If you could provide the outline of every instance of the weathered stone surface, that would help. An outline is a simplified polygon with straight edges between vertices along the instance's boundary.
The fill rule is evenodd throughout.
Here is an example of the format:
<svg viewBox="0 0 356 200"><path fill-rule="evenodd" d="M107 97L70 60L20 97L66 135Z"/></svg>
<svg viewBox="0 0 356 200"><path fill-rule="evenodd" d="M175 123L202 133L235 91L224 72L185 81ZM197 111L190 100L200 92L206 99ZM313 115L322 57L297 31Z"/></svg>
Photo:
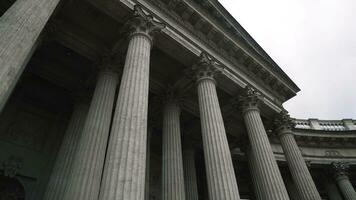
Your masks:
<svg viewBox="0 0 356 200"><path fill-rule="evenodd" d="M89 101L85 100L79 100L75 103L73 112L67 129L65 134L59 151L57 157L54 167L52 171L50 179L47 185L46 194L45 192L44 200L63 200L65 190L68 184L69 178L72 168L75 154L77 150L78 145L88 111L89 105Z"/></svg>
<svg viewBox="0 0 356 200"><path fill-rule="evenodd" d="M250 145L247 145L245 148L246 155L247 157L248 165L250 172L253 186L254 192L256 199L262 199L263 197L263 190L261 190L261 184L257 183L259 182L258 177L257 167L256 167L258 163L256 163L256 160L253 155L252 152Z"/></svg>
<svg viewBox="0 0 356 200"><path fill-rule="evenodd" d="M165 27L163 25L154 21L152 16L146 14L137 6L135 6L135 13L128 25L129 30L131 31L129 44L123 73L114 116L107 154L107 158L102 183L100 198L102 200L129 200L144 199L145 193L146 148L147 130L148 97L149 81L150 51L152 47L152 34Z"/></svg>
<svg viewBox="0 0 356 200"><path fill-rule="evenodd" d="M99 73L98 78L86 121L85 122L81 138L78 145L78 148L73 165L73 169L70 176L70 180L65 195L65 200L97 200L99 193L102 172L104 165L105 152L109 133L116 88L118 81L118 74L110 68L103 68Z"/></svg>
<svg viewBox="0 0 356 200"><path fill-rule="evenodd" d="M295 125L293 120L291 119L286 111L282 111L279 115L275 120L276 130L278 133L280 140L287 162L290 171L299 194L301 200L322 200L312 178L305 161L300 151L296 142L293 134L292 129Z"/></svg>
<svg viewBox="0 0 356 200"><path fill-rule="evenodd" d="M145 200L151 200L149 199L150 191L150 168L151 146L151 140L152 134L150 129L148 129L147 136L146 159L146 166L145 183Z"/></svg>
<svg viewBox="0 0 356 200"><path fill-rule="evenodd" d="M217 95L214 75L219 72L211 59L204 53L203 53L199 62L197 65L193 66L193 69L196 73L200 115L202 130L202 134L204 150L205 162L209 194L209 200L236 200L240 199L230 151L228 144L223 120Z"/></svg>
<svg viewBox="0 0 356 200"><path fill-rule="evenodd" d="M248 87L247 87L243 94L239 98L240 104L242 105L243 115L250 143L251 149L251 155L253 159L252 165L254 170L252 171L254 178L258 181L254 181L255 186L256 190L256 195L257 199L262 200L290 200L280 172L276 161L263 124L258 106L260 101L260 94Z"/></svg>
<svg viewBox="0 0 356 200"><path fill-rule="evenodd" d="M4 15L0 17L0 96L0 111L2 110L16 83L22 73L36 46L36 42L40 34L51 15L59 2L59 0L17 0L5 13Z"/></svg>
<svg viewBox="0 0 356 200"><path fill-rule="evenodd" d="M182 147L181 143L180 120L180 110L177 100L169 98L166 103L163 113L162 154L162 199L169 200L185 200L185 194L184 175L183 168Z"/></svg>
<svg viewBox="0 0 356 200"><path fill-rule="evenodd" d="M291 175L285 175L284 179L285 183L289 196L291 200L300 200L301 198L297 189L293 181L290 176Z"/></svg>
<svg viewBox="0 0 356 200"><path fill-rule="evenodd" d="M197 181L196 171L195 158L195 153L193 149L189 148L190 149L185 149L183 152L184 174L185 187L186 195L186 199L189 200L197 200L199 199Z"/></svg>

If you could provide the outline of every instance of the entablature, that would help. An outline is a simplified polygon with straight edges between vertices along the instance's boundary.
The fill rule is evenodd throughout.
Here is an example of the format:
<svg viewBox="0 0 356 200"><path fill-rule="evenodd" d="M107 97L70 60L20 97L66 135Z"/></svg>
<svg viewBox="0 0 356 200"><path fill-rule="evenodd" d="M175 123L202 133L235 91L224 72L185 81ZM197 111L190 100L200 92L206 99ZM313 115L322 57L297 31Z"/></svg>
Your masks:
<svg viewBox="0 0 356 200"><path fill-rule="evenodd" d="M148 1L139 1L123 0L116 2L109 0L102 1L94 0L81 0L68 3L68 6L63 6L63 8L72 8L81 5L79 11L73 10L60 13L56 18L52 19L47 29L54 40L64 46L69 48L82 55L94 63L101 55L101 54L111 48L111 45L123 37L120 33L122 24L127 20L127 17L134 5L140 3L146 12L150 12L156 19L166 22L168 26L155 42L155 47L163 51L181 64L182 73L185 67L190 67L193 62L198 58L202 51L206 51L223 66L223 76L220 78L218 86L229 95L235 96L239 90L249 85L259 91L264 95L265 108L276 113L280 111L283 98L273 89L266 87L264 83L255 78L256 75L246 73L243 68L239 67L230 60L226 59L219 49L214 49L207 45L205 40L200 39L194 35L184 26L155 6ZM184 90L192 86L191 82L182 76L182 81L177 79L177 85ZM163 83L158 80L152 79L151 87L159 92ZM100 24L100 30L95 30L91 27L97 26L95 25ZM122 46L126 46L125 44L118 42Z"/></svg>
<svg viewBox="0 0 356 200"><path fill-rule="evenodd" d="M134 1L130 0L121 0L121 2L129 8L132 9L135 4L139 4L158 19L166 23L168 27L162 32L174 40L197 56L204 50L224 66L224 75L234 83L242 88L249 85L261 92L271 102L279 107L282 103L296 94L300 90L296 86L293 90L282 78L275 76L279 73L273 73L261 65L257 59L248 54L247 50L240 48L243 44L230 37L220 28L208 18L199 13L198 9L193 7L185 1L178 1L173 3L157 1L143 0ZM101 11L110 12L109 8L106 7L94 0L88 0L97 6L102 6ZM193 14L182 13L189 9L193 11ZM230 49L236 49L239 54L234 54ZM182 5L187 6L183 9L178 8ZM202 19L204 20L197 20L194 18ZM273 111L275 106L272 106ZM198 25L202 23L204 25Z"/></svg>
<svg viewBox="0 0 356 200"><path fill-rule="evenodd" d="M230 30L227 30L225 25L231 23L224 23L226 15L217 19L211 16L212 14L202 6L210 3L208 1L202 3L198 3L192 0L177 0L175 1L148 1L153 5L159 9L159 11L174 19L175 23L179 23L181 27L189 31L189 33L179 30L175 30L182 33L185 36L194 36L215 52L211 54L221 62L221 58L230 62L233 67L241 70L237 75L245 74L246 76L244 81L248 83L252 78L260 87L264 87L272 93L282 102L294 96L299 89L277 65L273 66L269 63L267 63L265 58L259 52L263 49L257 50L257 44L240 25L238 31L235 26L229 25ZM137 1L141 3L148 7L147 1ZM198 48L205 50L204 46L198 45ZM215 10L215 13L220 13L220 10ZM241 31L245 32L242 35ZM175 25L173 28L177 28ZM272 62L274 61L269 58ZM237 25L239 24L235 21Z"/></svg>

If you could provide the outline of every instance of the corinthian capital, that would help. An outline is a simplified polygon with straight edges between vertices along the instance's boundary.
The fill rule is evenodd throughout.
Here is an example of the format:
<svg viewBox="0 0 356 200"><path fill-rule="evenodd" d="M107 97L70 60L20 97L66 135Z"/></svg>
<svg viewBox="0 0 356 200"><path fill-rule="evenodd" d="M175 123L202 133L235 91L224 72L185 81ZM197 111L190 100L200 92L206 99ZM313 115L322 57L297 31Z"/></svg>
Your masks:
<svg viewBox="0 0 356 200"><path fill-rule="evenodd" d="M161 30L165 28L165 24L154 20L152 15L148 14L145 13L139 5L135 5L134 8L134 13L132 17L127 23L126 25L129 32L132 38L133 35L140 34L147 36L151 41L155 33L159 33Z"/></svg>
<svg viewBox="0 0 356 200"><path fill-rule="evenodd" d="M122 66L123 68L124 60L123 55L109 51L105 51L101 56L96 62L95 65L98 71L109 71L117 73L120 73Z"/></svg>
<svg viewBox="0 0 356 200"><path fill-rule="evenodd" d="M291 118L287 111L286 110L282 110L275 119L274 122L275 129L281 134L284 130L292 130L295 126L295 120Z"/></svg>
<svg viewBox="0 0 356 200"><path fill-rule="evenodd" d="M345 162L333 162L332 165L336 177L339 176L347 176L348 174L349 164Z"/></svg>
<svg viewBox="0 0 356 200"><path fill-rule="evenodd" d="M204 79L210 79L215 81L214 77L218 74L220 74L222 71L217 62L210 57L206 52L202 52L200 56L199 61L192 67L193 75L197 82Z"/></svg>
<svg viewBox="0 0 356 200"><path fill-rule="evenodd" d="M239 105L242 109L243 112L245 112L252 109L259 110L259 106L262 101L262 96L261 94L250 87L248 86L247 85L244 89L243 93L238 97L238 101Z"/></svg>

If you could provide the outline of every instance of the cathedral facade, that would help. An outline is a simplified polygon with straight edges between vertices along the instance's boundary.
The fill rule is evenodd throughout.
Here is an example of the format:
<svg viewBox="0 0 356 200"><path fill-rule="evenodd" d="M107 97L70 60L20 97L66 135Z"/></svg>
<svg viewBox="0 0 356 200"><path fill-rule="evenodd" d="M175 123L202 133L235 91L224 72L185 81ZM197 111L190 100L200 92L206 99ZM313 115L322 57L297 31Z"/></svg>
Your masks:
<svg viewBox="0 0 356 200"><path fill-rule="evenodd" d="M225 9L217 0L1 0L0 8L0 199L33 200L254 200L356 200L356 120L349 119L329 120L291 118L282 105L301 91L298 87Z"/></svg>

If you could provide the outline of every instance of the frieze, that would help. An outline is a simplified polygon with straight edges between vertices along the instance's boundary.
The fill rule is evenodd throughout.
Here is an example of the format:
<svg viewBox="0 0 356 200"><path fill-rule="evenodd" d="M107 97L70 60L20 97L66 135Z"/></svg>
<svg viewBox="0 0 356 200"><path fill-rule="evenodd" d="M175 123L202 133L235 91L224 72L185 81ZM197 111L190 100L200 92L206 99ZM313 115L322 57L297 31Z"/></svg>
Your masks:
<svg viewBox="0 0 356 200"><path fill-rule="evenodd" d="M298 144L304 146L309 146L313 147L313 145L316 145L320 147L333 147L337 148L341 147L343 148L348 147L352 148L356 146L355 145L354 139L350 138L345 141L344 138L326 137L324 136L326 135L319 135L321 136L315 135L312 136L308 135L302 135L299 133L294 132L295 138Z"/></svg>
<svg viewBox="0 0 356 200"><path fill-rule="evenodd" d="M343 156L339 151L335 150L328 150L326 151L325 152L325 157L343 157Z"/></svg>

